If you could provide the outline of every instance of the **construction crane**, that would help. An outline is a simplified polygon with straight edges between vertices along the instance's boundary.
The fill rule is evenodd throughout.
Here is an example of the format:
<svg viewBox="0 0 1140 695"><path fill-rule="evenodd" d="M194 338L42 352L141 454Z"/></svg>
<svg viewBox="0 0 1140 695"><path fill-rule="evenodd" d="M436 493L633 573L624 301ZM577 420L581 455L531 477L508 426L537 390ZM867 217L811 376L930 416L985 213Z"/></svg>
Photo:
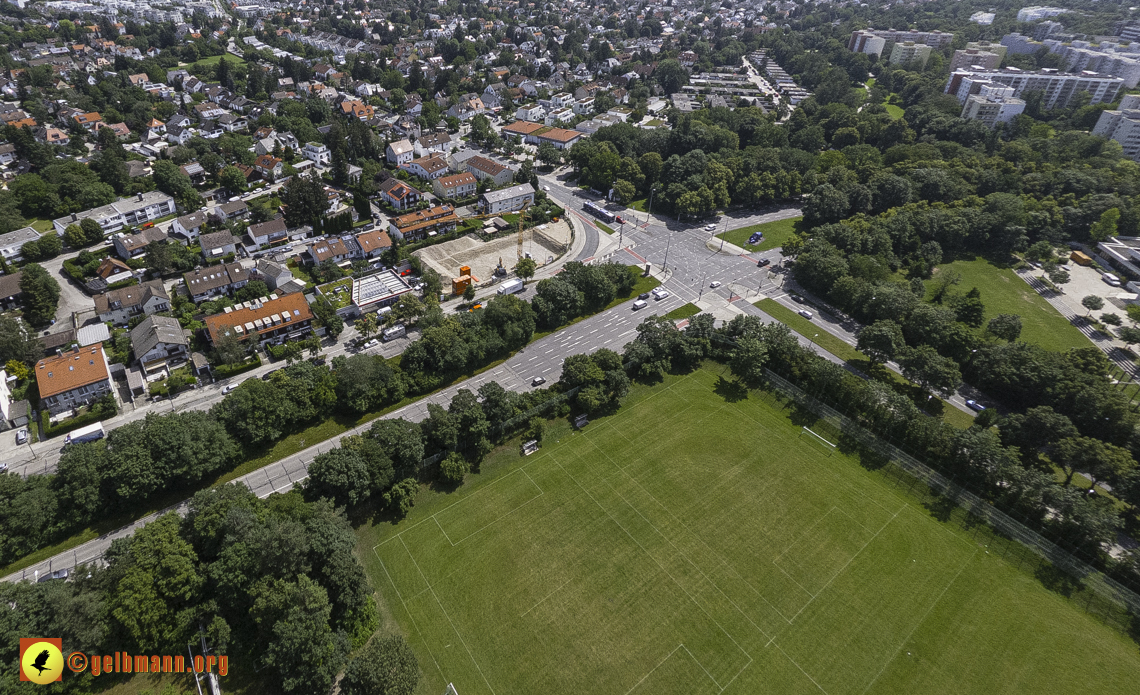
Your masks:
<svg viewBox="0 0 1140 695"><path fill-rule="evenodd" d="M525 201L519 211L517 243L517 255L519 259L523 259L523 233L526 209L530 206L530 201Z"/></svg>

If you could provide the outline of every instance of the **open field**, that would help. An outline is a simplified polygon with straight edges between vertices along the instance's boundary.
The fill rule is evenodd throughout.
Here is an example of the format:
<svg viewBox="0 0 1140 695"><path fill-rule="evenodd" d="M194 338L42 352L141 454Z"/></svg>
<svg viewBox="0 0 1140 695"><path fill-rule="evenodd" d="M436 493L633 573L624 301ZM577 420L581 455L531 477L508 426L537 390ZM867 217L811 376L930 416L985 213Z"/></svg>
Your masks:
<svg viewBox="0 0 1140 695"><path fill-rule="evenodd" d="M796 218L778 220L728 231L716 236L751 252L760 252L781 247L796 230L795 226L802 218ZM752 245L747 243L750 236L757 231L764 233L764 238L760 244Z"/></svg>
<svg viewBox="0 0 1140 695"><path fill-rule="evenodd" d="M521 693L827 693L1133 693L1140 662L1137 645L1036 580L1032 572L1001 560L993 537L934 519L954 516L895 487L881 471L814 440L797 426L807 421L759 393L743 397L715 367L651 387L637 386L618 415L597 419L577 434L558 424L540 452L526 459L501 449L455 493L424 489L407 520L359 527L358 540L367 572L418 656L426 680L420 692L441 692L450 681L462 695Z"/></svg>
<svg viewBox="0 0 1140 695"><path fill-rule="evenodd" d="M1021 316L1023 328L1020 339L1051 350L1063 351L1073 347L1090 347L1093 343L1010 269L998 266L982 258L968 261L961 260L940 265L933 279L926 283L930 289L941 273L952 272L961 275L961 282L951 292L965 293L975 286L979 289L986 309L985 322L997 314L1016 314Z"/></svg>

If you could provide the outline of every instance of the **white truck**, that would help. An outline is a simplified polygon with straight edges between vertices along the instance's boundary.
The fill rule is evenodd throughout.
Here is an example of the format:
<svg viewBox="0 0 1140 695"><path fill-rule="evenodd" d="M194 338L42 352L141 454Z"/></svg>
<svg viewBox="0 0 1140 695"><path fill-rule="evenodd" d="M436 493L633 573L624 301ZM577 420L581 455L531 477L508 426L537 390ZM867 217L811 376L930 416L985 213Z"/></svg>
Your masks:
<svg viewBox="0 0 1140 695"><path fill-rule="evenodd" d="M105 437L105 431L101 422L77 429L66 435L64 445L96 441Z"/></svg>
<svg viewBox="0 0 1140 695"><path fill-rule="evenodd" d="M514 294L523 291L524 287L524 282L520 279L516 278L503 282L498 288L497 293L500 295Z"/></svg>

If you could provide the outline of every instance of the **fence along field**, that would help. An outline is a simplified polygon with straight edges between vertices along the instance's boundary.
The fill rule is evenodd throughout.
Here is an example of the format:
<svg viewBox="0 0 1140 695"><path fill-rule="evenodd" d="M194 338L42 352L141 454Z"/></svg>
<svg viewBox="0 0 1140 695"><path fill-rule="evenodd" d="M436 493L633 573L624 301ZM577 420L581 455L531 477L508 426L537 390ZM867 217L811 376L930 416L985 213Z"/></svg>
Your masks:
<svg viewBox="0 0 1140 695"><path fill-rule="evenodd" d="M774 398L757 394L733 403L716 394L718 372L703 370L652 388L638 388L616 416L596 419L587 428L505 468L483 474L454 494L434 496L399 524L374 527L361 538L376 548L366 561L371 578L418 653L430 689L441 691L451 682L460 693L557 692L636 693L759 693L1067 692L1132 693L1140 663L1135 644L998 557L965 530L936 521L916 499L843 453L805 442L808 437Z"/></svg>

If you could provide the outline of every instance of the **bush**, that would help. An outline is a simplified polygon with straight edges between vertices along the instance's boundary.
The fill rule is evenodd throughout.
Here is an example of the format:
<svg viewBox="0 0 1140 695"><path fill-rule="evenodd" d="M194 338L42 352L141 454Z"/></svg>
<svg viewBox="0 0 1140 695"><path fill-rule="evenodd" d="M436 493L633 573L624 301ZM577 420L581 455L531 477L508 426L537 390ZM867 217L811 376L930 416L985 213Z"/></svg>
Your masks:
<svg viewBox="0 0 1140 695"><path fill-rule="evenodd" d="M228 365L220 365L214 368L214 374L217 379L227 378L259 367L262 363L259 356L254 355L252 359L243 363Z"/></svg>
<svg viewBox="0 0 1140 695"><path fill-rule="evenodd" d="M113 394L108 394L80 412L76 416L64 421L54 424L50 424L50 416L46 410L41 414L41 420L46 438L50 439L113 416L117 413L117 407Z"/></svg>
<svg viewBox="0 0 1140 695"><path fill-rule="evenodd" d="M449 483L456 484L461 484L467 474L470 470L470 465L463 456L456 452L452 452L440 463L440 473L443 480Z"/></svg>

